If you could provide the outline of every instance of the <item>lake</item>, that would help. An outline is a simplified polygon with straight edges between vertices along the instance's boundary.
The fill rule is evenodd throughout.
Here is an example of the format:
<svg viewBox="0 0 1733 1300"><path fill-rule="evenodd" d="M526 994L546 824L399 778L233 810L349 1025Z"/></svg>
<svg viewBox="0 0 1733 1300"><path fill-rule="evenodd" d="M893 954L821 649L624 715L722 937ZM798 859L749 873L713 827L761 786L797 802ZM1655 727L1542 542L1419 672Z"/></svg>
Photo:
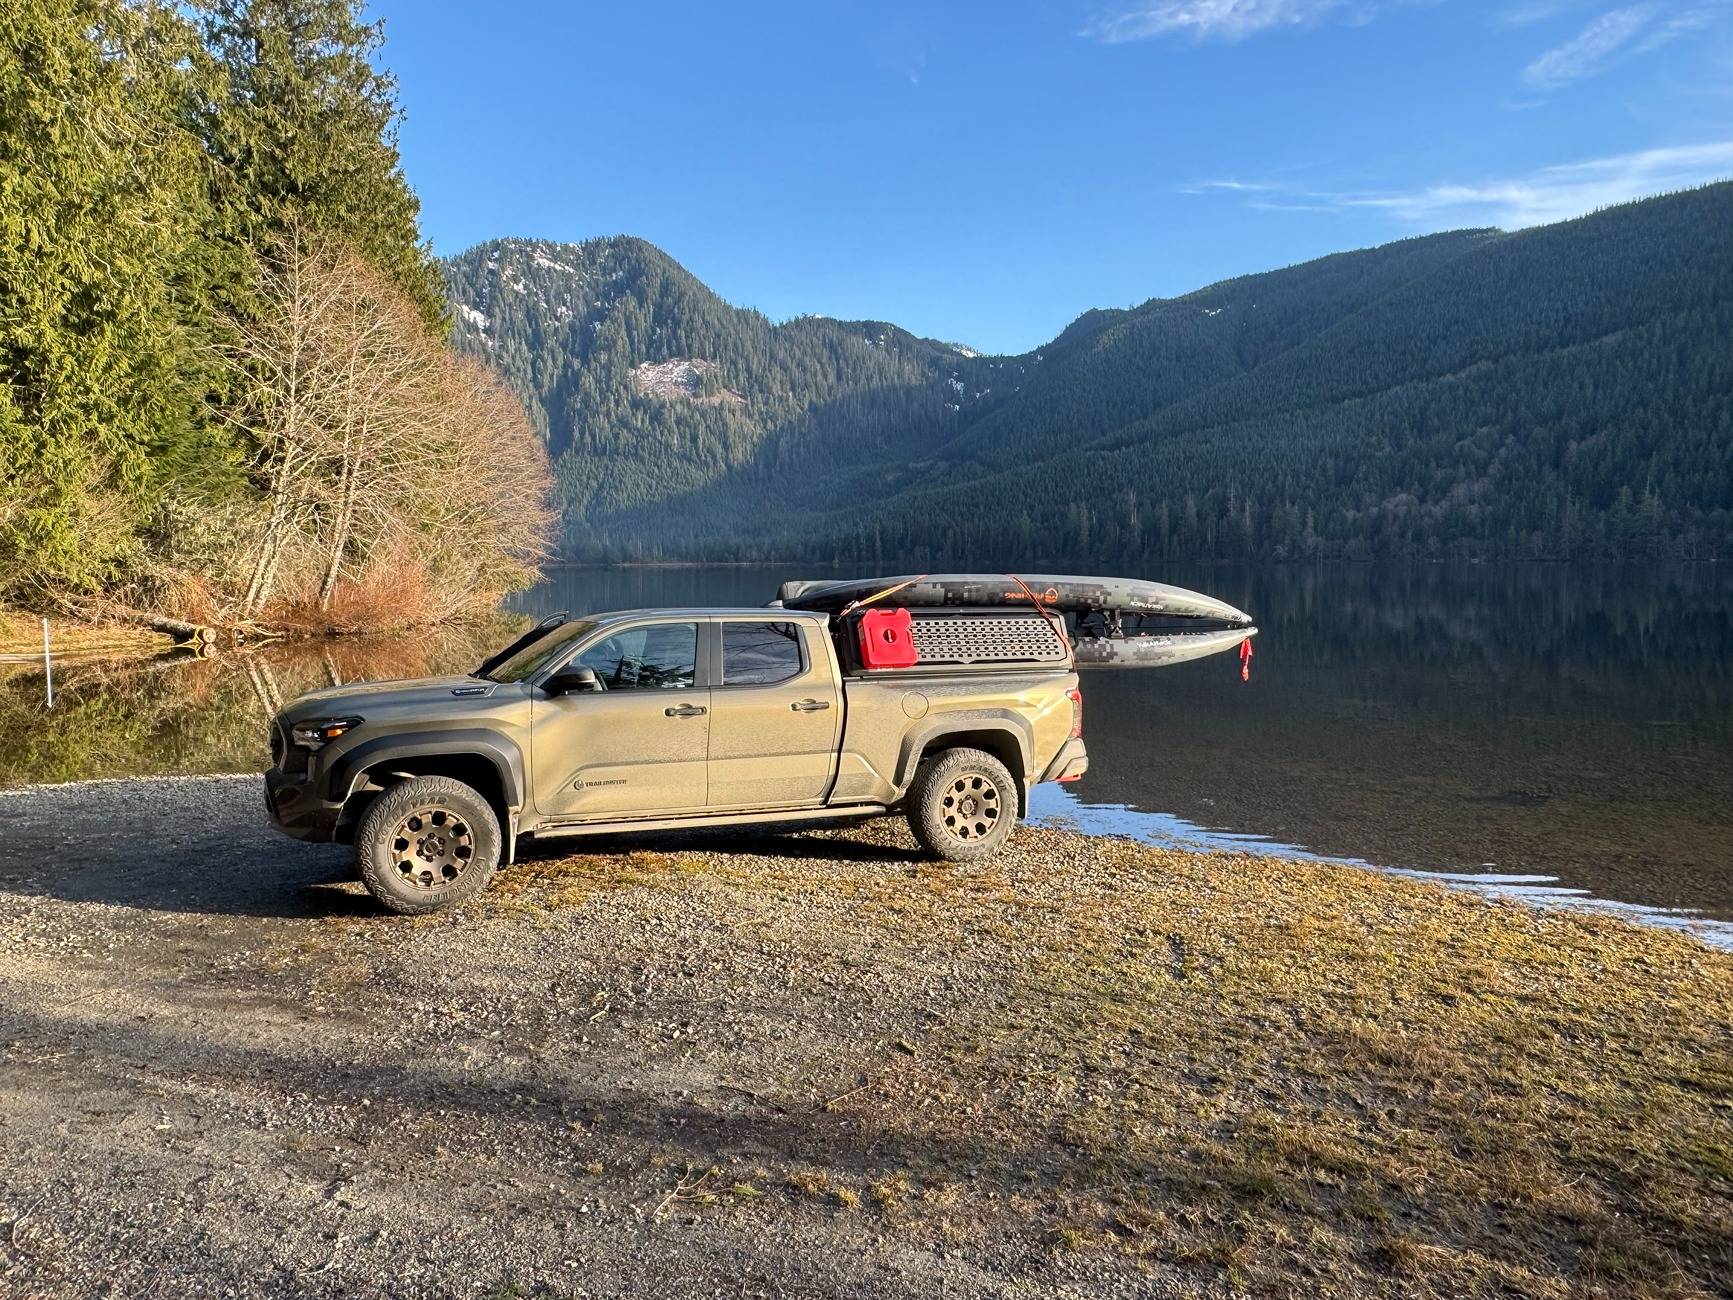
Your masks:
<svg viewBox="0 0 1733 1300"><path fill-rule="evenodd" d="M1075 786L1039 788L1036 816L1164 844L1323 856L1443 876L1458 885L1567 905L1619 909L1733 945L1733 569L1709 567L1162 567L1142 575L1197 588L1254 613L1262 630L1246 684L1232 655L1156 670L1086 673L1083 687L1092 772ZM43 711L39 668L0 668L0 784L148 773L256 770L264 761L264 721L279 702L314 686L366 677L410 675L473 665L497 630L273 651L229 660L62 665L56 710ZM682 604L763 604L782 579L810 572L777 568L561 568L508 607L531 614Z"/></svg>

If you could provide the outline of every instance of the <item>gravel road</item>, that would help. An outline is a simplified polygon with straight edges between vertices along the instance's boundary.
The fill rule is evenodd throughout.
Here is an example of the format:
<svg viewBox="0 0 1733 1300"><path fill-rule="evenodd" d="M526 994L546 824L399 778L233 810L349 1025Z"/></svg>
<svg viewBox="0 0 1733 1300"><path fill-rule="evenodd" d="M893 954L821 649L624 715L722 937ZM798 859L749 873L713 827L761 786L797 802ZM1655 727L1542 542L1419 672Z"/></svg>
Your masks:
<svg viewBox="0 0 1733 1300"><path fill-rule="evenodd" d="M410 920L383 916L351 879L346 851L291 843L267 829L256 777L98 782L0 793L0 1288L7 1296L1055 1296L1216 1294L1215 1285L1107 1254L1057 1251L1049 1234L979 1210L1000 1194L971 1184L991 1144L947 1143L851 1109L848 1098L878 1073L919 1056L933 1028L1001 995L995 962L853 919L858 891L929 871L899 826L699 841L663 853L616 843L578 861L532 856L462 914ZM1006 858L1090 852L1079 836L1023 829ZM738 887L740 880L794 869L823 887L781 892ZM725 875L695 869L723 857Z"/></svg>

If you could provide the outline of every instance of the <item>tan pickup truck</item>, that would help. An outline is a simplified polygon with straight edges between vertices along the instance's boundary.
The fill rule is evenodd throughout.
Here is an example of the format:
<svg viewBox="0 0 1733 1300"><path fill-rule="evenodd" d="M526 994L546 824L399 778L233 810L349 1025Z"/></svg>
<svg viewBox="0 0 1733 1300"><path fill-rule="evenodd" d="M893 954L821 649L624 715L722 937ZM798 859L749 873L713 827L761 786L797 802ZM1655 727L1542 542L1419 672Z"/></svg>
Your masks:
<svg viewBox="0 0 1733 1300"><path fill-rule="evenodd" d="M1036 782L1075 779L1088 768L1074 655L1062 623L1028 608L923 621L927 649L911 667L870 667L857 639L859 620L806 610L762 607L640 610L545 621L468 676L352 685L307 693L273 719L266 799L272 823L297 839L354 843L362 877L379 902L395 912L425 912L459 903L483 888L501 861L511 862L518 838L863 818L903 812L924 848L943 859L968 860L991 854L1007 839Z"/></svg>

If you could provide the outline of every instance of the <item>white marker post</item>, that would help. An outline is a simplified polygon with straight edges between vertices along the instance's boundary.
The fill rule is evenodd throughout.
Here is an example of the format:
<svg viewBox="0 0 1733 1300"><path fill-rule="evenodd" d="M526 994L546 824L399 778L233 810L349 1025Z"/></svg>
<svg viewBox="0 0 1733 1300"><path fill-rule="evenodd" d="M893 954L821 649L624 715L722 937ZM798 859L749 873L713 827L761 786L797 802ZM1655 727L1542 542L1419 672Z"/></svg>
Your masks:
<svg viewBox="0 0 1733 1300"><path fill-rule="evenodd" d="M48 621L45 616L42 621L44 656L44 663L47 703L47 708L52 709L54 700L53 691L49 626Z"/></svg>

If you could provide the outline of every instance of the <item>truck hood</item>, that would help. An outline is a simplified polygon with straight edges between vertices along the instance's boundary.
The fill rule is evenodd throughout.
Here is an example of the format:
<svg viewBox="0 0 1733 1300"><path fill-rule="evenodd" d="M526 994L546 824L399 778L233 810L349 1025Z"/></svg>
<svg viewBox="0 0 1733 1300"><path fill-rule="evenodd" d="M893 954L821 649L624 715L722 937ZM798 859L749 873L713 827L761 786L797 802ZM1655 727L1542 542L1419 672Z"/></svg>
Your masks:
<svg viewBox="0 0 1733 1300"><path fill-rule="evenodd" d="M317 717L341 716L349 712L364 714L367 709L393 709L400 706L453 705L459 701L492 697L499 684L468 676L450 676L357 683L307 692L285 707L283 715L293 723Z"/></svg>

